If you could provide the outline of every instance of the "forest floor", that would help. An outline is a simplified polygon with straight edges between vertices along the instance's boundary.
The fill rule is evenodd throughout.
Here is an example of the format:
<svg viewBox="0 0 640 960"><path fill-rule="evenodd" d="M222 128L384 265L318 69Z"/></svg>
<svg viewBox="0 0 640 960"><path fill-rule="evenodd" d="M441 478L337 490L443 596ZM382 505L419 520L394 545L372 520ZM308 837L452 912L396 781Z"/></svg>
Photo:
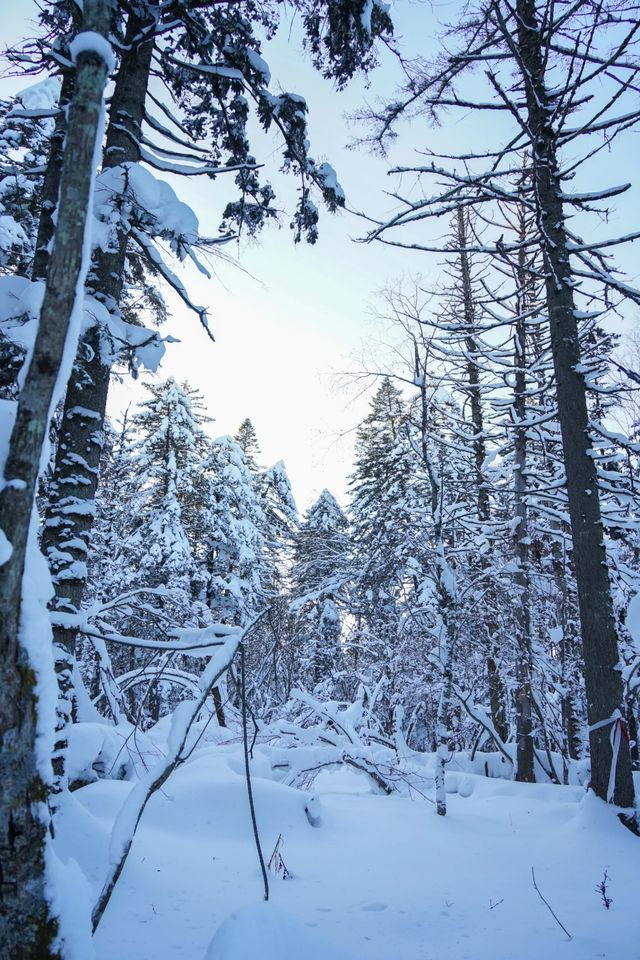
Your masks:
<svg viewBox="0 0 640 960"><path fill-rule="evenodd" d="M262 882L252 835L240 747L236 744L207 744L200 746L146 807L128 862L96 936L97 960L375 960L597 960L640 960L640 841L620 825L612 810L577 786L526 785L469 774L450 774L447 817L437 817L433 804L423 798L389 797L371 792L368 779L349 769L319 775L312 789L319 802L320 824L311 826L304 809L310 795L273 781L268 761L257 753L253 766L253 784L260 832L267 860L281 834L282 855L291 879L270 874L271 900L264 904ZM99 888L104 875L111 825L130 788L130 782L101 780L74 793L74 807L58 842ZM533 887L532 867L539 889L571 935L570 941ZM597 888L606 870L611 906L607 909Z"/></svg>

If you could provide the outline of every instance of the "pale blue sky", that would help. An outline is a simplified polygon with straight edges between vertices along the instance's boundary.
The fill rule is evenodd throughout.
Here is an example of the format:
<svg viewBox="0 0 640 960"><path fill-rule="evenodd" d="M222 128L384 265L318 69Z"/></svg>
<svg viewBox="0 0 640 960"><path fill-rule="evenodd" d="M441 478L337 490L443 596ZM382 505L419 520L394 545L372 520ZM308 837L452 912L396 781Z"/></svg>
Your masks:
<svg viewBox="0 0 640 960"><path fill-rule="evenodd" d="M417 272L436 277L438 258L350 240L363 232L363 224L348 214L331 215L321 212L320 238L315 247L293 245L286 219L282 228L267 228L259 245L240 246L240 262L246 273L221 263L212 282L186 267L183 277L196 302L208 304L217 344L209 344L195 319L180 304L164 330L183 341L170 347L160 375L187 379L204 394L214 433L233 433L246 415L254 420L266 464L284 458L300 507L304 509L325 485L344 501L346 476L352 466L354 427L367 412L367 397L352 398L337 387L332 372L358 368L358 355L385 332L367 314L377 291L399 276ZM383 191L394 186L386 174L388 163L361 150L346 150L345 145L353 134L342 117L368 99L392 94L398 75L394 62L386 55L382 67L371 75L368 90L359 79L340 95L315 73L299 52L295 27L288 45L286 31L262 52L271 67L274 83L305 96L309 105L310 136L314 158L333 163L351 206L388 214L394 207ZM411 163L415 147L426 146L452 150L478 146L493 134L484 117L475 121L454 117L436 131L417 121L406 131L391 160ZM411 54L433 51L438 18L454 18L459 3L431 4L398 0L391 5L397 28ZM171 181L180 198L194 206L204 233L216 234L225 200L224 185L178 178ZM633 179L638 135L631 134L623 148L597 166L606 183ZM607 236L637 228L638 203L633 193L627 194L618 217L602 228ZM19 33L28 6L0 0L0 13L9 33ZM140 385L127 380L113 391L114 411L141 395ZM258 159L278 165L276 142L267 137L253 147ZM294 185L274 176L277 196L289 202ZM423 228L423 237L434 237L448 226L445 222ZM634 247L624 259L630 273L638 275ZM4 91L16 87L3 81Z"/></svg>

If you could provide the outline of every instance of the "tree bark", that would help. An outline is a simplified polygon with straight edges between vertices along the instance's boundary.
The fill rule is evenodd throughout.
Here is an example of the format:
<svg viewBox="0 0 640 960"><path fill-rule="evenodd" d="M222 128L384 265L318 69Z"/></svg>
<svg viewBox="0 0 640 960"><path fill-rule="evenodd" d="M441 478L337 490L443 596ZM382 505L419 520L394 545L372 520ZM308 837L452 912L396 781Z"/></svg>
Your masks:
<svg viewBox="0 0 640 960"><path fill-rule="evenodd" d="M516 297L516 318L514 334L514 364L515 368L513 414L515 425L514 450L514 516L517 521L514 550L518 568L514 580L519 593L515 610L516 632L516 780L520 782L535 782L531 676L531 637L528 514L526 499L527 435L526 421L527 417L527 330L524 316L531 306L529 292L531 283L527 268L525 247L527 228L525 208L522 204L518 207L517 240L521 244L515 270L517 290Z"/></svg>
<svg viewBox="0 0 640 960"><path fill-rule="evenodd" d="M43 181L40 212L34 257L31 273L32 280L42 280L46 278L50 257L50 247L55 231L54 215L58 201L63 160L67 122L67 110L73 94L75 79L75 71L64 69L58 106L59 112L56 118L53 133L51 138L47 166Z"/></svg>
<svg viewBox="0 0 640 960"><path fill-rule="evenodd" d="M514 489L515 517L518 522L515 537L515 554L518 565L515 581L519 593L515 611L516 621L516 717L517 749L516 780L523 782L535 782L534 763L534 746L532 732L531 655L529 564L525 470L527 461L526 414L526 329L524 321L519 317L516 323L515 339L515 382L514 415L516 423L514 447Z"/></svg>
<svg viewBox="0 0 640 960"><path fill-rule="evenodd" d="M468 245L466 217L463 207L458 207L456 213L457 244L459 249L459 258L465 332L467 390L470 402L471 418L474 433L473 446L476 499L478 518L482 523L489 523L491 515L491 504L484 472L486 450L480 374L477 357L478 351L475 321L475 311L470 258L466 249ZM485 657L490 708L493 726L502 740L506 743L508 735L504 688L497 663L497 647L498 625L492 612L495 606L495 591L489 577L485 606L490 611L486 621L485 643L486 647ZM485 571L490 563L484 555L480 560Z"/></svg>
<svg viewBox="0 0 640 960"><path fill-rule="evenodd" d="M64 780L65 721L73 711L72 670L78 631L74 618L79 611L87 578L87 559L102 448L104 424L111 366L104 359L103 333L96 324L81 341L76 364L67 389L56 458L42 540L54 581L55 597L52 604L57 668L61 697L66 706L61 709L56 761L56 778L59 783ZM128 19L124 48L112 98L102 169L139 160L139 143L155 36L144 29L150 24L132 13ZM128 233L121 228L114 251L99 251L95 255L87 285L91 292L111 310L117 310L123 287Z"/></svg>
<svg viewBox="0 0 640 960"><path fill-rule="evenodd" d="M5 469L5 484L0 495L0 528L10 536L12 553L0 569L0 714L0 941L4 956L12 960L40 960L54 955L55 921L49 916L45 884L44 854L47 834L46 809L47 787L35 751L38 706L35 675L20 637L24 610L23 577L34 532L31 527L43 448L46 442L57 382L66 352L76 345L67 341L76 292L82 281L84 237L93 176L94 155L107 67L101 56L89 50L78 55L75 93L69 111L69 122L61 180L57 227L34 350L19 402ZM111 4L86 0L84 27L109 36Z"/></svg>
<svg viewBox="0 0 640 960"><path fill-rule="evenodd" d="M537 219L543 243L546 295L549 318L573 546L573 554L579 602L589 727L613 717L616 710L624 711L622 681L617 667L619 660L618 644L603 535L596 466L591 451L585 381L580 369L580 349L573 291L573 282L563 208L562 187L556 152L556 140L552 124L553 111L546 85L540 33L534 0L516 0L517 30L510 42L516 42L528 112L528 124L533 150L532 158L538 206ZM610 740L611 723L590 732L591 764L591 786L599 797L606 799L612 759ZM621 737L615 780L614 802L626 809L634 805L634 794L628 741Z"/></svg>

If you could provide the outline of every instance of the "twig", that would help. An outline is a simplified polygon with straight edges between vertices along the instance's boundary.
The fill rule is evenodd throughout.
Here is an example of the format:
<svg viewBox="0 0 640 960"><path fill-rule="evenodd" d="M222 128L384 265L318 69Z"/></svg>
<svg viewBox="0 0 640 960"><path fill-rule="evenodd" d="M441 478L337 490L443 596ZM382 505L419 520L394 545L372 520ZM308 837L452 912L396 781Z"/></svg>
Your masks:
<svg viewBox="0 0 640 960"><path fill-rule="evenodd" d="M265 901L269 901L269 884L261 846L257 822L251 780L248 743L247 722L246 677L245 647L243 642L240 646L241 662L241 688L242 710L243 746L245 770L245 776L254 838L263 880Z"/></svg>
<svg viewBox="0 0 640 960"><path fill-rule="evenodd" d="M546 899L545 899L537 885L533 865L531 870L533 885L540 898L546 906L558 924L567 936L569 940L572 940L572 936L560 920Z"/></svg>

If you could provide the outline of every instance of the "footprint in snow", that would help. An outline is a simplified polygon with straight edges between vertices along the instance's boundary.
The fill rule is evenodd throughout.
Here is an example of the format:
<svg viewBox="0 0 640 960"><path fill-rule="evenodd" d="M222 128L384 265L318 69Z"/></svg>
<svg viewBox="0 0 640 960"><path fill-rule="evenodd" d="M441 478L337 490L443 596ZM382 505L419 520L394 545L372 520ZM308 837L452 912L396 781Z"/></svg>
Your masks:
<svg viewBox="0 0 640 960"><path fill-rule="evenodd" d="M361 906L360 910L371 912L379 912L383 911L387 909L387 904L378 902L373 902Z"/></svg>

